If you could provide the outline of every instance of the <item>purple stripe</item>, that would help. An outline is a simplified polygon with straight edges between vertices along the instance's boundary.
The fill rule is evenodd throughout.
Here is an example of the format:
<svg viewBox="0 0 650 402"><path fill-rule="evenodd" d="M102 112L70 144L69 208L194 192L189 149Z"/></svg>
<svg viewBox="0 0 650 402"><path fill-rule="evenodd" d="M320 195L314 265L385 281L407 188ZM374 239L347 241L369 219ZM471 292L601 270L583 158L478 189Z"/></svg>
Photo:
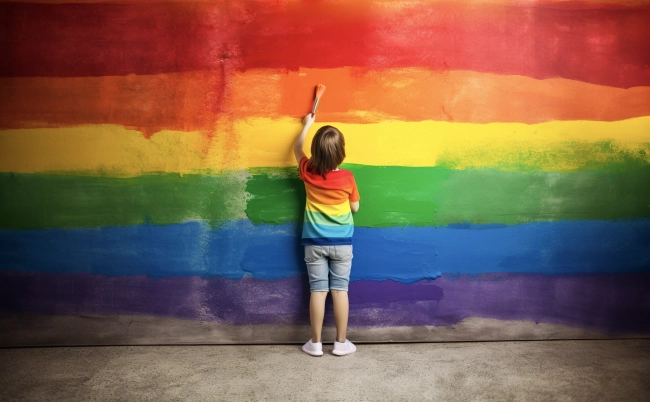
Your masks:
<svg viewBox="0 0 650 402"><path fill-rule="evenodd" d="M470 317L491 318L505 320L529 320L597 330L607 334L626 333L650 333L650 298L646 297L650 284L650 274L598 274L563 276L512 274L493 274L474 276L445 277L435 280L406 284L390 281L355 281L350 286L350 325L377 327L389 326L452 325ZM220 322L237 325L276 323L292 324L307 324L309 292L306 277L294 277L272 281L252 279L233 280L221 278L173 277L155 279L147 276L110 277L85 274L58 274L2 272L0 276L0 314L51 314L62 315L85 314L141 314Z"/></svg>

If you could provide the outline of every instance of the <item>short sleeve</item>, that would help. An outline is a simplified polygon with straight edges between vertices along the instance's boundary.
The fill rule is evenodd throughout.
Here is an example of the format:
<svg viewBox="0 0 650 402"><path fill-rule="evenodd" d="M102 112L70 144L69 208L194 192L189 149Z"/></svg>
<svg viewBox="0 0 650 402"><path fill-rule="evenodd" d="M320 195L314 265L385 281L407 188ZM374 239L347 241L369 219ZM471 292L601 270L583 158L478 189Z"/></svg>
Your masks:
<svg viewBox="0 0 650 402"><path fill-rule="evenodd" d="M352 202L356 202L360 200L360 194L359 194L355 179L354 180L354 176L351 177L352 186L352 190L350 194L349 201Z"/></svg>
<svg viewBox="0 0 650 402"><path fill-rule="evenodd" d="M305 175L307 168L307 167L309 160L307 157L304 157L300 160L299 165L299 176L301 180L305 180Z"/></svg>

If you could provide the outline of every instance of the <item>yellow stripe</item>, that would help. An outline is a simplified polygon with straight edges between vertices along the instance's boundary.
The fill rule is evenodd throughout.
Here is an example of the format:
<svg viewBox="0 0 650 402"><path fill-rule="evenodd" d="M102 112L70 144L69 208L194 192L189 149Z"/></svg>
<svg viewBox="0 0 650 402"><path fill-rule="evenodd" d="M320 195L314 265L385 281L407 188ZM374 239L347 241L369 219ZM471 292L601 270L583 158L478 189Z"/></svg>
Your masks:
<svg viewBox="0 0 650 402"><path fill-rule="evenodd" d="M334 124L344 134L346 141L346 162L371 165L432 166L453 161L456 168L499 167L509 160L526 166L530 163L539 164L538 158L545 160L543 170L572 170L593 162L604 162L612 153L606 150L599 154L589 152L583 155L579 153L567 161L565 151L567 143L590 144L612 140L619 149L634 152L647 149L650 142L650 116L615 122L573 121L556 121L531 125L519 123L497 123L483 124L436 122L431 121L419 122L390 121L374 124ZM236 127L244 143L250 144L247 166L287 166L295 164L291 151L286 149L300 129L300 125L286 120L251 119L246 122L239 122ZM319 125L309 132L314 133ZM277 159L284 154L284 159Z"/></svg>
<svg viewBox="0 0 650 402"><path fill-rule="evenodd" d="M204 141L200 133L166 132L159 132L150 139L145 139L140 132L113 125L95 125L72 128L38 129L25 129L0 131L0 170L6 172L57 172L74 171L79 173L102 174L113 176L134 176L149 172L191 172L202 165L203 159L200 146Z"/></svg>
<svg viewBox="0 0 650 402"><path fill-rule="evenodd" d="M330 216L340 216L345 215L351 212L349 202L345 202L337 205L329 205L316 203L309 200L307 200L306 204L306 208L308 211L324 213Z"/></svg>
<svg viewBox="0 0 650 402"><path fill-rule="evenodd" d="M373 124L334 124L344 133L346 140L347 163L374 165L420 166L444 165L458 169L488 167L506 169L532 168L550 171L574 170L592 164L616 161L622 155L633 155L650 163L650 116L615 122L575 121L556 121L531 125L519 123L499 123L481 124L426 121L422 122L387 121ZM98 125L68 128L17 129L0 131L0 172L73 172L116 176L132 176L150 172L206 173L227 169L242 169L258 167L279 167L296 165L291 147L301 127L299 120L252 118L216 124L221 129L215 133L160 131L147 140L139 132L112 125ZM305 147L308 152L311 136L322 123L312 128Z"/></svg>

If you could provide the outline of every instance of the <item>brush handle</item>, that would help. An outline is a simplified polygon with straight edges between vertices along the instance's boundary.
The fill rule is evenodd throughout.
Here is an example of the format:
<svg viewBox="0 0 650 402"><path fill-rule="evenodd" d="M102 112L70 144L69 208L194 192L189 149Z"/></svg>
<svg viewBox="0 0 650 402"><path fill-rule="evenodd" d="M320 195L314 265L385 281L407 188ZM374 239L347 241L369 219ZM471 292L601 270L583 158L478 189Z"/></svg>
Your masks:
<svg viewBox="0 0 650 402"><path fill-rule="evenodd" d="M319 98L316 98L314 104L312 111L312 115L314 115L316 113L317 105L318 107Z"/></svg>

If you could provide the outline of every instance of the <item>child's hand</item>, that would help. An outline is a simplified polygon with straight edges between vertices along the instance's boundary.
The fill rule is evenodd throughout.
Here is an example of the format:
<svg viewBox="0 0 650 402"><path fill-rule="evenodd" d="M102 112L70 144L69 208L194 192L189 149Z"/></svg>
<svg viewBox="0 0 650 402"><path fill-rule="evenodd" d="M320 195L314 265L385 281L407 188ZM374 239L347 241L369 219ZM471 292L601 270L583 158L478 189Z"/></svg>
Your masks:
<svg viewBox="0 0 650 402"><path fill-rule="evenodd" d="M315 120L315 114L309 113L303 119L303 125L306 127L308 127L312 125Z"/></svg>

